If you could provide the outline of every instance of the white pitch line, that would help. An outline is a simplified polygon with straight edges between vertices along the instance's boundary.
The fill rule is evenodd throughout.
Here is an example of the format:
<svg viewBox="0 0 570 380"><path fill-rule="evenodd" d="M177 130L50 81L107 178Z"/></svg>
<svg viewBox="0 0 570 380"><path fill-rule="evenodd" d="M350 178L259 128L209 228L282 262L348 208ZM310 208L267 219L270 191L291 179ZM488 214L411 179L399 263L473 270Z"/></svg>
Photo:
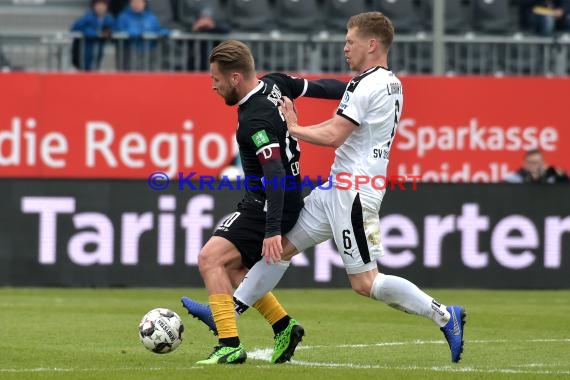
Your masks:
<svg viewBox="0 0 570 380"><path fill-rule="evenodd" d="M392 346L415 345L432 345L447 344L447 342L443 340L431 340L427 341L421 340L414 340L412 341L406 341L384 342L365 344L346 344L330 346L326 345L299 346L296 350L324 348L357 348L380 347ZM558 342L563 343L570 342L570 338L566 338L562 339L537 339L523 340L520 342L535 343L553 343ZM503 339L495 339L493 340L468 340L467 343L472 344L491 344L513 342Z"/></svg>
<svg viewBox="0 0 570 380"><path fill-rule="evenodd" d="M0 368L0 373L25 373L46 372L69 372L73 371L73 369L65 368L31 368L27 369L23 368L17 369L19 368Z"/></svg>
<svg viewBox="0 0 570 380"><path fill-rule="evenodd" d="M317 348L356 348L379 347L404 346L436 344L447 344L447 342L443 340L409 340L411 341L391 342L383 342L362 344L364 343L356 344L340 344L332 346L323 345L303 346L297 347L297 350L311 350ZM570 338L563 339L530 339L521 341L521 342L532 343L563 343L570 342ZM476 340L468 340L467 343L472 344L485 344L506 343L510 341L504 339L480 339ZM260 349L247 354L250 356L253 354L265 355L269 352L269 358L271 355L271 349Z"/></svg>
<svg viewBox="0 0 570 380"><path fill-rule="evenodd" d="M345 344L332 346L322 345L304 346L300 346L296 349L304 349L327 348L357 348L380 347L392 346L415 345L432 345L447 344L447 342L443 340L424 341L422 340L416 340L410 341L383 342L368 344ZM506 343L508 340L468 340L469 343L483 344L496 343Z"/></svg>
<svg viewBox="0 0 570 380"><path fill-rule="evenodd" d="M467 372L472 373L493 373L516 374L560 375L569 375L570 371L542 370L534 370L505 369L497 368L485 369L469 367L459 367L455 368L448 366L434 366L430 367L412 366L367 365L301 361L294 360L290 364L309 367L338 368L361 369L373 369L396 370L412 371L417 370L438 372L463 373ZM51 372L92 372L115 371L164 371L166 368L148 368L135 367L131 368L42 368L20 369L0 369L0 373L28 373ZM201 369L204 367L169 367L168 370L194 370ZM248 355L252 358L256 359L269 360L269 357L254 357L255 355ZM265 368L271 368L274 366L262 366L256 367ZM271 349L265 349L270 353Z"/></svg>
<svg viewBox="0 0 570 380"><path fill-rule="evenodd" d="M271 357L273 350L274 349L267 348L263 349L257 349L253 351L247 353L248 358L266 361L269 361ZM297 350L302 347L298 346Z"/></svg>
<svg viewBox="0 0 570 380"><path fill-rule="evenodd" d="M45 368L42 367L38 368L0 368L0 373L30 373L53 372L92 372L115 371L163 371L166 369L162 367L149 368L139 367L105 368ZM196 370L203 369L203 367L170 367L167 369L182 370Z"/></svg>
<svg viewBox="0 0 570 380"><path fill-rule="evenodd" d="M530 374L545 375L569 375L570 371L562 370L536 370L524 369L492 368L486 369L482 368L466 367L434 366L430 367L408 366L371 365L361 364L340 363L328 362L315 362L292 360L290 364L295 365L311 367L340 368L365 369L410 370L416 370L459 373L463 372L478 373ZM348 344L325 346L327 345L299 346L297 350L301 349L305 350L319 348L355 348L378 347L413 345L445 344L444 340L430 341L415 340L411 341L382 342L370 344ZM272 353L272 349L266 348L248 352L248 358L269 361ZM539 339L523 340L522 342L538 343L549 342L570 342L570 338L564 339ZM469 340L468 344L479 344L502 343L509 341L502 339L500 340ZM539 363L536 363L528 366L532 368L547 366ZM519 368L524 366L515 366Z"/></svg>
<svg viewBox="0 0 570 380"><path fill-rule="evenodd" d="M487 369L468 367L435 366L431 367L406 366L370 365L362 364L313 362L293 360L290 364L311 367L340 368L367 369L419 370L429 371L448 372L499 373L522 374L562 374L569 375L570 371L542 370L505 369L497 368ZM157 367L146 368L138 367L108 368L41 368L0 368L0 373L27 373L50 372L91 372L114 371L163 371L165 368ZM328 348L357 348L414 345L445 344L444 340L430 341L415 340L411 341L382 342L370 344L348 344L327 346L325 345L299 346L297 350L303 349ZM258 360L269 361L272 353L272 348L267 348L263 349L257 349L248 353L249 358ZM562 339L536 339L524 340L520 342L541 343L555 343L557 342L570 343L570 338ZM506 343L508 340L469 340L468 344ZM553 366L540 363L532 363L524 365L517 365L518 368L525 367L535 368ZM201 369L204 367L169 367L169 369L180 370L194 370Z"/></svg>
<svg viewBox="0 0 570 380"><path fill-rule="evenodd" d="M428 367L414 366L400 366L378 365L365 365L341 363L311 362L294 360L290 362L294 365L313 367L338 368L363 369L375 369L412 371L417 370L438 372L463 373L467 372L472 373L493 373L516 374L539 374L566 375L570 374L570 371L560 370L531 370L500 368L492 368L486 369L482 368L466 367L435 366Z"/></svg>
<svg viewBox="0 0 570 380"><path fill-rule="evenodd" d="M530 368L547 367L554 367L557 365L553 364L537 363L531 363L527 364L515 365L515 367L526 368Z"/></svg>

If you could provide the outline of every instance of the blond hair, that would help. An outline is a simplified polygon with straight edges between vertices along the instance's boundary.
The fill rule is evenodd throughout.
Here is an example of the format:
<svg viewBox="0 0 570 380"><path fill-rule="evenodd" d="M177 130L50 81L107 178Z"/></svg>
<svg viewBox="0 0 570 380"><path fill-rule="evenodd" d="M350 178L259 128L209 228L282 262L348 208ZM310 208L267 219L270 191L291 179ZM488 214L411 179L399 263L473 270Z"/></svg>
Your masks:
<svg viewBox="0 0 570 380"><path fill-rule="evenodd" d="M390 19L381 12L367 12L355 15L350 18L347 24L347 29L354 28L354 27L358 28L358 32L361 36L374 38L378 39L387 51L391 47L394 36L394 28Z"/></svg>
<svg viewBox="0 0 570 380"><path fill-rule="evenodd" d="M209 57L209 63L217 63L220 71L225 74L236 71L242 73L245 78L248 79L255 75L255 66L253 56L248 46L241 42L236 40L229 40L221 43L213 49Z"/></svg>

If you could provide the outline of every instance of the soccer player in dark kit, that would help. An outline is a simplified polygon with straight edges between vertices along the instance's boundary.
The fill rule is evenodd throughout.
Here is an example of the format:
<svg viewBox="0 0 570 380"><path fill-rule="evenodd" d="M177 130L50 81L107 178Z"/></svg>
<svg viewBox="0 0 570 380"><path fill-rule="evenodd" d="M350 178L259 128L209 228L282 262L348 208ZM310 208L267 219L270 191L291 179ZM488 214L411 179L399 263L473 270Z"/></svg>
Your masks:
<svg viewBox="0 0 570 380"><path fill-rule="evenodd" d="M282 252L281 237L293 227L303 206L299 165L300 151L297 140L289 135L284 117L278 109L278 101L284 96L294 99L303 96L328 99L341 99L347 84L330 78L312 81L274 72L257 79L252 52L243 42L232 40L222 43L214 48L209 58L213 89L224 99L227 106L238 105L238 125L236 137L245 176L245 193L235 212L221 224L199 254L199 269L209 295L209 307L204 305L201 314L199 304L186 297L182 297L182 304L218 334L219 343L208 358L197 363L204 364L243 363L247 357L245 349L239 339L235 313L243 312L249 307L238 303L234 306L233 292L249 268L262 258L262 254L277 254ZM275 336L274 352L271 359L275 364L289 361L304 334L304 328L290 317L271 292L267 293L253 305L272 326ZM283 186L285 179L288 186Z"/></svg>

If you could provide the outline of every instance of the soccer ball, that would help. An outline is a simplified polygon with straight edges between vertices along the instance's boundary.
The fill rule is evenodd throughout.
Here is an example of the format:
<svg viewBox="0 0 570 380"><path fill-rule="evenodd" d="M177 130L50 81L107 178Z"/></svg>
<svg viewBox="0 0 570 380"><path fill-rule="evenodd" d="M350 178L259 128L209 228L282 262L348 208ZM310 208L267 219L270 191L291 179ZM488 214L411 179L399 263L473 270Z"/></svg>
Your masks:
<svg viewBox="0 0 570 380"><path fill-rule="evenodd" d="M141 320L139 327L139 336L141 341L145 348L155 353L162 354L168 353L174 351L181 343L183 339L184 326L180 317L174 311L164 308L157 308L148 312Z"/></svg>

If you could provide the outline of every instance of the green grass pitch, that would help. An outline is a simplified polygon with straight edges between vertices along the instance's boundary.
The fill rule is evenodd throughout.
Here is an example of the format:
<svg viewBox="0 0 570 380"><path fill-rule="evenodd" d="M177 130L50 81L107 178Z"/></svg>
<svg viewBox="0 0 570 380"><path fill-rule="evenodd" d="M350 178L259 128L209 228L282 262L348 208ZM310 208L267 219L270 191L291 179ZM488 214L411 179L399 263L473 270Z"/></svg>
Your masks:
<svg viewBox="0 0 570 380"><path fill-rule="evenodd" d="M464 357L461 363L452 365L448 348L439 329L430 321L394 310L382 304L358 296L348 289L328 290L277 290L276 294L291 314L303 324L307 334L291 363L275 366L265 360L272 346L272 330L254 309L238 319L241 336L250 356L245 364L236 366L199 366L194 363L210 353L217 340L202 324L185 313L179 302L180 296L187 295L205 302L207 293L201 289L26 289L0 288L0 325L2 348L0 356L0 379L101 379L105 380L178 379L355 379L515 379L570 378L570 291L431 290L431 294L445 303L463 303L467 310ZM182 316L186 329L185 340L176 352L159 356L145 350L138 338L137 329L140 318L149 310L156 307L170 307Z"/></svg>

